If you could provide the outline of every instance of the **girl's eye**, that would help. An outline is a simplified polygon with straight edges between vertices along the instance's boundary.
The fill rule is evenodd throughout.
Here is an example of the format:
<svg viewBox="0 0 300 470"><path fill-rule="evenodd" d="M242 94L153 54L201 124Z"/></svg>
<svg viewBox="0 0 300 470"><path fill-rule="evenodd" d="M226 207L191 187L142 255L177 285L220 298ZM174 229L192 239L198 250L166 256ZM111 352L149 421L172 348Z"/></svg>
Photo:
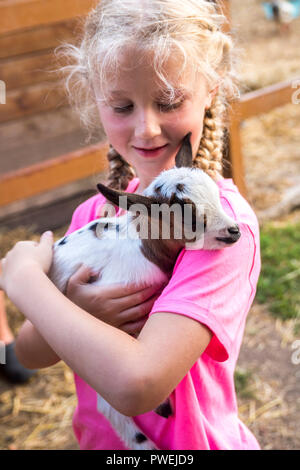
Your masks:
<svg viewBox="0 0 300 470"><path fill-rule="evenodd" d="M158 106L161 111L165 112L172 111L178 108L183 104L183 100L180 100L180 101L173 103L169 103L163 104L165 103L159 103Z"/></svg>
<svg viewBox="0 0 300 470"><path fill-rule="evenodd" d="M179 101L174 103L158 103L157 105L160 111L165 112L169 112L174 110L178 108L183 104L183 99ZM113 111L118 114L124 114L132 111L133 109L133 104L130 104L126 106L115 106L113 107Z"/></svg>
<svg viewBox="0 0 300 470"><path fill-rule="evenodd" d="M133 106L133 105L129 104L131 105L129 105L122 107L114 107L113 110L115 113L119 113L120 114L128 112L132 110Z"/></svg>

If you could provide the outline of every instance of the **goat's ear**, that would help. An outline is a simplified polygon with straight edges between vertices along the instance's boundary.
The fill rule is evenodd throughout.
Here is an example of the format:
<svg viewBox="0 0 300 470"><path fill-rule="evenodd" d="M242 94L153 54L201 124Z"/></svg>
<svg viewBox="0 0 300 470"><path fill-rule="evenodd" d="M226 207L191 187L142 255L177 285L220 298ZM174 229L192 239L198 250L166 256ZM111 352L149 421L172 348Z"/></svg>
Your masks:
<svg viewBox="0 0 300 470"><path fill-rule="evenodd" d="M190 139L192 134L190 131L184 138L180 149L177 154L175 158L175 164L177 168L184 167L192 167L193 165L193 160L192 149Z"/></svg>
<svg viewBox="0 0 300 470"><path fill-rule="evenodd" d="M146 208L149 216L151 212L151 204L155 202L155 200L146 196L138 194L125 192L125 191L116 190L108 187L100 183L96 185L100 193L102 193L105 198L111 202L116 206L120 207L121 209L130 210L134 204L142 204Z"/></svg>

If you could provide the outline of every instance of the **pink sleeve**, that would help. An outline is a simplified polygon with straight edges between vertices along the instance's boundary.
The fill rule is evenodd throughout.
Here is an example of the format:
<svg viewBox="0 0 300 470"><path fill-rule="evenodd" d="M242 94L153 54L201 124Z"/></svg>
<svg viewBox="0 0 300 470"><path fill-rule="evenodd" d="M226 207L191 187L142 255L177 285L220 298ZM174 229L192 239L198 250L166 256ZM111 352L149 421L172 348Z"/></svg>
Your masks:
<svg viewBox="0 0 300 470"><path fill-rule="evenodd" d="M260 258L254 234L247 224L240 224L242 236L234 246L219 250L207 251L201 250L182 250L177 260L171 280L153 306L151 314L162 312L171 312L189 317L206 325L213 332L213 337L205 352L218 361L225 361L238 348L241 342L246 318L254 297L260 268Z"/></svg>
<svg viewBox="0 0 300 470"><path fill-rule="evenodd" d="M105 200L104 196L98 194L90 198L78 206L74 211L70 225L65 235L65 236L79 229L93 220L97 219L97 211L101 205L105 204Z"/></svg>
<svg viewBox="0 0 300 470"><path fill-rule="evenodd" d="M101 194L97 194L90 198L78 206L75 210L73 214L70 226L65 235L67 235L79 229L90 222L98 218L99 218L98 212L100 207L104 205L106 201L105 197ZM126 191L130 192L134 192L138 186L139 182L138 178L133 178L129 183ZM116 215L120 215L119 214L118 210Z"/></svg>

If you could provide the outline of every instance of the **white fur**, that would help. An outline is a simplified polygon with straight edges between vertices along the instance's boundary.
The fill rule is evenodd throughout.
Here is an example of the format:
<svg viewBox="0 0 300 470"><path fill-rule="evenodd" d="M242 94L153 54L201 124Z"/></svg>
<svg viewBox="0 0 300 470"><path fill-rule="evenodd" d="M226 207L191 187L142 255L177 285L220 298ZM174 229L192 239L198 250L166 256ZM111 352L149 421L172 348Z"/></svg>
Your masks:
<svg viewBox="0 0 300 470"><path fill-rule="evenodd" d="M180 168L175 168L163 171L145 190L144 194L148 196L152 195L156 186L161 186L161 194L169 199L176 192L182 199L187 198L194 202L198 210L199 217L202 217L204 212L207 218L207 227L201 249L208 250L220 249L226 247L225 243L216 240L216 237L226 236L227 229L233 226L237 226L237 223L224 212L220 200L219 189L215 182L204 172L197 168L188 168L184 167ZM185 188L182 192L178 193L176 187L178 183L183 184ZM197 248L198 244L197 241L194 245L190 243L189 248Z"/></svg>
<svg viewBox="0 0 300 470"><path fill-rule="evenodd" d="M139 285L163 284L167 280L167 276L155 265L146 259L143 255L140 249L141 241L138 239L118 239L116 234L110 230L101 234L101 238L96 238L94 232L88 229L96 222L94 221L69 235L68 235L66 244L59 246L60 240L55 244L53 262L50 273L50 277L54 283L64 293L68 279L72 276L82 263L101 273L101 277L94 282L94 285L99 285L119 283L124 283L124 285L135 283ZM126 227L128 220L131 220L131 214L118 217L120 226ZM108 222L115 221L115 218L98 219L102 227Z"/></svg>
<svg viewBox="0 0 300 470"><path fill-rule="evenodd" d="M55 245L53 262L49 276L59 289L64 292L69 278L78 268L83 263L96 271L101 271L101 276L94 283L98 285L120 283L128 284L133 283L143 286L154 284L163 284L167 279L167 275L160 270L157 266L146 259L141 252L141 242L136 232L136 227L133 223L132 215L129 213L118 218L107 218L99 219L98 239L90 228L96 221L91 222L81 229L65 237L66 243L60 245L61 239ZM205 233L203 249L219 249L228 246L223 242L216 240L216 236L226 237L228 228L237 227L236 222L226 215L221 206L218 187L209 176L199 169L182 167L164 171L156 178L144 192L145 196L157 195L156 189L159 185L161 195L169 199L175 192L179 198L187 198L194 202L201 218L205 212L207 219L207 229ZM151 449L156 447L148 440L138 444L135 439L136 434L141 432L131 418L122 415L108 404L103 398L98 396L98 409L109 421L127 447L134 450ZM113 226L117 222L119 226L119 238L113 228L103 231L107 222ZM184 191L178 192L176 187L179 183L184 185ZM130 234L130 237L122 237L126 233Z"/></svg>

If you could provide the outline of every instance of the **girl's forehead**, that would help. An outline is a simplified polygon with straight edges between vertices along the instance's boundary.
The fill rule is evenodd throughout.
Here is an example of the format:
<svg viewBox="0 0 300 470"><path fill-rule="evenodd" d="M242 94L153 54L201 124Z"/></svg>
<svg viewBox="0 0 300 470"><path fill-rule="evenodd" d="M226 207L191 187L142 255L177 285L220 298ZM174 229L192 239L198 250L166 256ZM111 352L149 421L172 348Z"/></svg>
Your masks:
<svg viewBox="0 0 300 470"><path fill-rule="evenodd" d="M154 53L149 52L142 54L137 50L125 51L119 59L116 67L106 70L104 83L101 84L102 91L107 95L118 98L130 90L135 90L137 86L143 86L151 93L154 89L157 94L170 94L170 90L177 95L187 92L192 93L197 85L197 87L201 86L201 78L204 84L204 78L198 75L196 81L196 74L191 64L186 64L183 68L182 59L173 55L164 61L157 67Z"/></svg>

